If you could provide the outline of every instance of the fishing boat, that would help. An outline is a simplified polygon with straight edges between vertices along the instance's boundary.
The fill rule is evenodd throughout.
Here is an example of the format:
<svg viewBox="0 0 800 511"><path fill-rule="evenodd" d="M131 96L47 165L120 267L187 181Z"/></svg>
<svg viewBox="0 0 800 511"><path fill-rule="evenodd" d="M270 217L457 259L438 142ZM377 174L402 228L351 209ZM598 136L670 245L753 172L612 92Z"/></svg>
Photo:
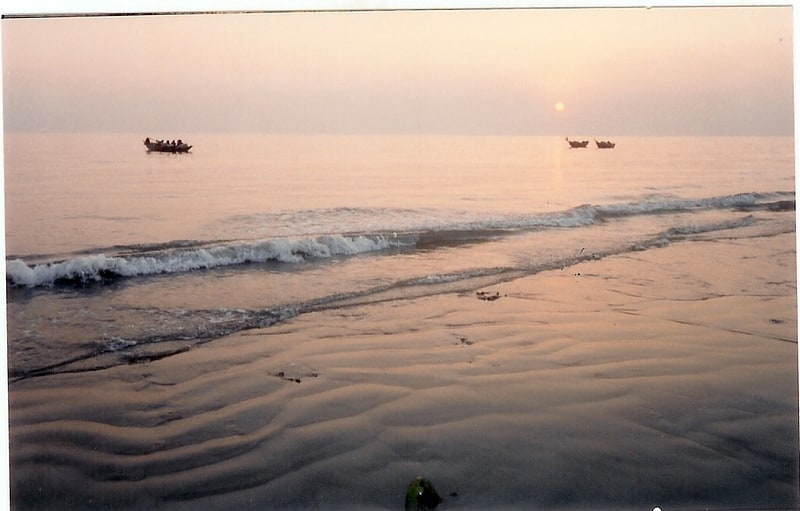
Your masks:
<svg viewBox="0 0 800 511"><path fill-rule="evenodd" d="M586 148L589 142L588 140L584 141L579 141L571 140L567 137L566 136L566 140L569 144L571 149L572 148Z"/></svg>
<svg viewBox="0 0 800 511"><path fill-rule="evenodd" d="M615 143L610 141L599 141L595 140L595 142L597 146L597 148L602 149L606 149L613 148L615 147Z"/></svg>
<svg viewBox="0 0 800 511"><path fill-rule="evenodd" d="M174 141L155 140L148 137L144 140L144 144L149 152L183 153L188 153L192 146L185 143L181 140Z"/></svg>

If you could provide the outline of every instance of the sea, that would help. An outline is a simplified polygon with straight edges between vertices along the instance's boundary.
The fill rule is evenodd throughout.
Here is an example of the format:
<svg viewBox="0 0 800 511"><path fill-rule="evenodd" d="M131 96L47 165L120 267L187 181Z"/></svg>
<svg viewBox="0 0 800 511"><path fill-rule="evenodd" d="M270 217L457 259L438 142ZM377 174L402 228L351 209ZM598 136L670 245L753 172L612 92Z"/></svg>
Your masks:
<svg viewBox="0 0 800 511"><path fill-rule="evenodd" d="M367 306L456 293L469 293L542 272L569 269L583 262L654 250L703 236L771 236L795 232L795 170L793 137L614 137L614 149L598 149L592 139L588 148L572 149L561 136L462 136L125 133L80 134L5 133L6 268L8 379L11 392L26 382L63 375L100 374L118 366L149 363L181 355L234 334L285 325L308 314L360 305ZM189 154L147 153L144 137L182 139L193 146Z"/></svg>
<svg viewBox="0 0 800 511"><path fill-rule="evenodd" d="M5 168L9 370L12 378L100 368L127 362L139 350L172 352L174 342L205 343L236 331L266 326L312 310L336 306L345 299L383 299L387 291L399 297L451 292L571 264L586 258L647 249L690 234L716 230L734 232L755 222L776 223L778 230L794 229L794 214L762 215L794 200L794 159L792 138L617 138L615 149L572 149L559 137L335 136L225 135L183 136L193 147L190 154L147 153L140 136L109 134L52 135L11 133L5 138Z"/></svg>

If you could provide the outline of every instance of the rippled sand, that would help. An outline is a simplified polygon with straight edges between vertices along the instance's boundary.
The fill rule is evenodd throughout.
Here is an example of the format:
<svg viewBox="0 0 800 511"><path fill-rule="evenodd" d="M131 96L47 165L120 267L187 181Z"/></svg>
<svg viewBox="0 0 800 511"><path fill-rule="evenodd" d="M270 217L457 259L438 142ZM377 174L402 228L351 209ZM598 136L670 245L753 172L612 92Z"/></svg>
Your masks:
<svg viewBox="0 0 800 511"><path fill-rule="evenodd" d="M797 318L794 234L760 238L687 242L542 273L483 290L500 298L482 301L475 292L394 301L307 314L272 328L244 332L162 359L88 373L33 378L10 383L12 501L15 509L402 509L406 484L419 474L431 480L445 499L440 509L553 508L797 508L798 457Z"/></svg>

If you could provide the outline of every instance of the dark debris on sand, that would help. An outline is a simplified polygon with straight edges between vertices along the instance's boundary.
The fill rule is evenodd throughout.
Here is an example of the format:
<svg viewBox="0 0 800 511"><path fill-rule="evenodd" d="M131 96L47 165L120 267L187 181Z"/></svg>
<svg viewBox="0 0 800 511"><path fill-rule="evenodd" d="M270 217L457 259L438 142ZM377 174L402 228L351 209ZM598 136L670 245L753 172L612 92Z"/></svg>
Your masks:
<svg viewBox="0 0 800 511"><path fill-rule="evenodd" d="M287 375L287 374L284 370L273 373L267 373L271 376L287 381L295 383L300 383L303 381L299 376L308 377L315 378L319 376L315 371L310 371L298 376L291 375Z"/></svg>
<svg viewBox="0 0 800 511"><path fill-rule="evenodd" d="M501 296L499 292L492 293L485 291L477 291L476 294L477 298L484 301L494 301L500 298Z"/></svg>

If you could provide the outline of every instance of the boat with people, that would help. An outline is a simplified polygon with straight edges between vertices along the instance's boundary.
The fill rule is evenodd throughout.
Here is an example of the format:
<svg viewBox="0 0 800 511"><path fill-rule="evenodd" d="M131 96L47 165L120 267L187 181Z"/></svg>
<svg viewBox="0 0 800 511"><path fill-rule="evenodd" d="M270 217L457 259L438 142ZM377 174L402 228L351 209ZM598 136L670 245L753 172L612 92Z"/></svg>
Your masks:
<svg viewBox="0 0 800 511"><path fill-rule="evenodd" d="M587 147L589 142L588 140L584 141L579 141L571 140L567 137L565 137L566 141L570 144L570 148L585 148Z"/></svg>
<svg viewBox="0 0 800 511"><path fill-rule="evenodd" d="M597 146L597 148L602 149L612 149L615 147L615 143L610 141L599 141L595 140L595 142Z"/></svg>
<svg viewBox="0 0 800 511"><path fill-rule="evenodd" d="M185 143L181 140L158 140L147 137L144 141L144 145L146 146L148 152L184 153L188 153L192 146Z"/></svg>

